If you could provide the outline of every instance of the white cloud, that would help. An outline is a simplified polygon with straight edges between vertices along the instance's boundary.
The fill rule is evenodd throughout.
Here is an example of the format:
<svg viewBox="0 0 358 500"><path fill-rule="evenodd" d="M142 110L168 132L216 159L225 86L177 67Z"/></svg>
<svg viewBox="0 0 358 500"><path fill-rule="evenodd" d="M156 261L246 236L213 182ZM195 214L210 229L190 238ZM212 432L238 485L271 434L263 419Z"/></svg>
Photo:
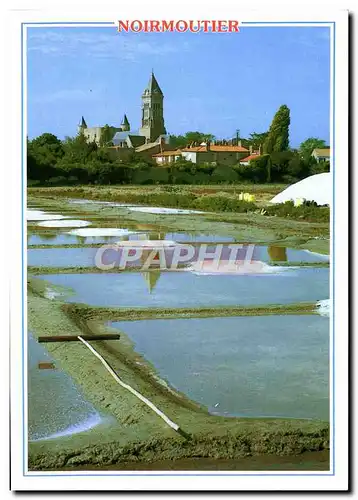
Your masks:
<svg viewBox="0 0 358 500"><path fill-rule="evenodd" d="M143 56L165 55L180 51L187 50L189 44L185 43L178 45L164 40L160 41L160 38L145 38L139 34L124 35L112 30L109 34L98 33L97 28L92 28L91 32L71 29L69 32L67 28L58 29L32 28L28 36L28 51L56 55L76 56L79 50L82 56L89 55L96 58L114 58L134 61Z"/></svg>

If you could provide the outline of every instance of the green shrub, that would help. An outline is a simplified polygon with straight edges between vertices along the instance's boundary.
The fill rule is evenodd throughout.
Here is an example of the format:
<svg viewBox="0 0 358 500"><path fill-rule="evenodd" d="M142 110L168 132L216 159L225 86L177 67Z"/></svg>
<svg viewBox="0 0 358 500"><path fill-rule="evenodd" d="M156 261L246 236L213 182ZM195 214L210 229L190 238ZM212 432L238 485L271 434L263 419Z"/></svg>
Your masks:
<svg viewBox="0 0 358 500"><path fill-rule="evenodd" d="M235 198L230 198L222 196L212 195L205 195L197 198L195 202L195 208L203 210L218 212L229 212L244 213L254 211L258 207L253 203L239 200Z"/></svg>
<svg viewBox="0 0 358 500"><path fill-rule="evenodd" d="M238 181L238 175L235 169L231 167L227 166L218 166L212 173L211 178L211 182L216 183L233 183Z"/></svg>
<svg viewBox="0 0 358 500"><path fill-rule="evenodd" d="M289 217L295 219L303 220L311 222L329 222L330 218L330 210L329 206L318 206L316 202L306 201L301 205L296 207L293 201L287 201L287 202L280 204L269 206L265 208L266 214L270 216Z"/></svg>

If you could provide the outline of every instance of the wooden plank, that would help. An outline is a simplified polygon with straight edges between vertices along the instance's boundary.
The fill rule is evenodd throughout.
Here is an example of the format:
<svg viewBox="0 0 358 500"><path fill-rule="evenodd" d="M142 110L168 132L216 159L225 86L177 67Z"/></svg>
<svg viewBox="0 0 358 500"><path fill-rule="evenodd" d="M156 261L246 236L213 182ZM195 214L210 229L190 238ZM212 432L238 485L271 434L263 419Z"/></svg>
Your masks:
<svg viewBox="0 0 358 500"><path fill-rule="evenodd" d="M37 341L41 343L50 342L62 342L75 341L79 341L78 336L72 335L59 335L57 336L42 336L38 337ZM82 335L81 337L86 340L90 341L90 340L94 341L101 340L120 340L120 334L104 334L102 335Z"/></svg>
<svg viewBox="0 0 358 500"><path fill-rule="evenodd" d="M56 369L55 364L51 362L39 362L38 364L38 368L41 369Z"/></svg>

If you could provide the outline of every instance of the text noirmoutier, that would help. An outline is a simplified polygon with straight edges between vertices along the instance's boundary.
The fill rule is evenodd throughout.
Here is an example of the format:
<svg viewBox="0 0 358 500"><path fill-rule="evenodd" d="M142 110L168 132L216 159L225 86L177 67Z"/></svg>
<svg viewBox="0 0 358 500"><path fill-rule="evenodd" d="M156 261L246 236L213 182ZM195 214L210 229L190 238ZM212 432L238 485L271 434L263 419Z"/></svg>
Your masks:
<svg viewBox="0 0 358 500"><path fill-rule="evenodd" d="M239 32L239 21L235 20L165 20L119 20L117 23L118 32L176 32L181 33L189 31L192 32L215 32L219 33L228 32Z"/></svg>

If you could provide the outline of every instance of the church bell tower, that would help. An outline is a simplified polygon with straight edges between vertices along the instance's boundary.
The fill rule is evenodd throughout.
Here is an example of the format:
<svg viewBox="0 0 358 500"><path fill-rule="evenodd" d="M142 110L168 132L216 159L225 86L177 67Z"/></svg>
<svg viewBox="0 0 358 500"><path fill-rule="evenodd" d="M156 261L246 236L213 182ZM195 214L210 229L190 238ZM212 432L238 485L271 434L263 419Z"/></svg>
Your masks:
<svg viewBox="0 0 358 500"><path fill-rule="evenodd" d="M149 82L142 95L142 125L140 129L140 135L145 136L146 138L146 142L153 142L161 135L166 134L166 130L164 125L163 106L163 102L164 96L152 71Z"/></svg>

